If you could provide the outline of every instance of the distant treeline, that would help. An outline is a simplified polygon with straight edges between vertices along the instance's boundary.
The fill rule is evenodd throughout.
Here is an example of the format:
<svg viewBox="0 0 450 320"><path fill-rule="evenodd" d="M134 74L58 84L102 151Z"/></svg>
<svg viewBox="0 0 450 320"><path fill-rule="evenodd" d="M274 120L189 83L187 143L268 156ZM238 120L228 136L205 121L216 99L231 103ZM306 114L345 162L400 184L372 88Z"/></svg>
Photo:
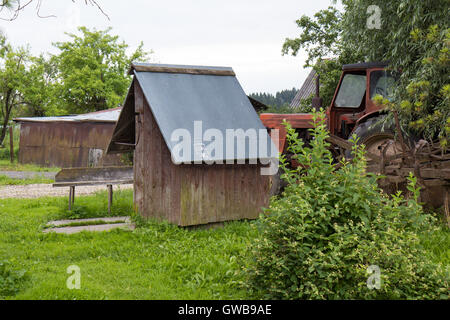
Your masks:
<svg viewBox="0 0 450 320"><path fill-rule="evenodd" d="M294 88L290 89L287 89L280 92L278 92L274 95L270 93L253 93L248 96L252 97L252 98L257 100L260 102L272 107L279 108L287 104L290 104L293 99L298 91L298 89Z"/></svg>

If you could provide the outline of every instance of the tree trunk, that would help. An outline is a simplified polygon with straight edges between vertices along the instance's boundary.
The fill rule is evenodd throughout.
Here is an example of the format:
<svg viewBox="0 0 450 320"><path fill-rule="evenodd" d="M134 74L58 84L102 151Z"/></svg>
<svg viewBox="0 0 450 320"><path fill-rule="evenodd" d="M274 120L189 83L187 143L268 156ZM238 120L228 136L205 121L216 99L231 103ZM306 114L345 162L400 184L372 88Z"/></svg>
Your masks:
<svg viewBox="0 0 450 320"><path fill-rule="evenodd" d="M2 125L2 129L0 135L0 145L3 145L3 142L5 138L8 126L9 119L12 107L11 104L12 106L11 100L10 102L12 92L13 91L9 90L8 91L5 98L5 103L4 107L5 109L4 113L4 117Z"/></svg>
<svg viewBox="0 0 450 320"><path fill-rule="evenodd" d="M2 127L0 135L0 145L3 145L3 142L5 138L7 130L7 127L8 121L5 121L6 117L5 118L2 124Z"/></svg>

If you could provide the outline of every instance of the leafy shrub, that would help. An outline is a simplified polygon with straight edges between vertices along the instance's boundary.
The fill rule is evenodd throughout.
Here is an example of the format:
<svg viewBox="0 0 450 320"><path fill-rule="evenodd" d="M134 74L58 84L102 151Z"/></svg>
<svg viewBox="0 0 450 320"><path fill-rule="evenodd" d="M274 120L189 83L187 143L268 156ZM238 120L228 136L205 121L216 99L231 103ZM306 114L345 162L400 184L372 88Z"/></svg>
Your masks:
<svg viewBox="0 0 450 320"><path fill-rule="evenodd" d="M0 261L0 298L2 298L15 295L18 291L21 284L24 280L26 276L26 272L23 270L16 271L11 268L10 264L6 261Z"/></svg>
<svg viewBox="0 0 450 320"><path fill-rule="evenodd" d="M315 113L316 128L311 130L313 139L306 148L293 129L287 125L289 144L289 149L304 166L291 170L287 168L285 159L282 159L283 177L289 184L280 198L273 198L270 206L260 220L259 229L260 237L253 243L248 252L248 260L244 268L247 289L257 298L283 299L422 299L446 298L448 281L441 267L428 261L420 244L418 234L430 229L432 217L423 213L422 208L417 202L418 190L411 175L409 187L412 196L408 201L398 193L390 198L381 192L376 183L377 177L365 173L364 150L355 144L352 162L343 161L338 171L334 163L326 141L327 134L323 113ZM381 272L379 289L369 289L367 282L369 277L368 268L373 265L379 266Z"/></svg>
<svg viewBox="0 0 450 320"><path fill-rule="evenodd" d="M10 149L6 147L2 148L0 146L0 159L5 160L10 160ZM17 159L18 159L19 148L18 147L14 147L14 158Z"/></svg>
<svg viewBox="0 0 450 320"><path fill-rule="evenodd" d="M120 159L123 164L125 165L132 166L134 162L134 153L133 151L131 152L126 152L122 154L121 155Z"/></svg>
<svg viewBox="0 0 450 320"><path fill-rule="evenodd" d="M439 140L442 149L446 150L450 150L450 85L448 79L448 75L450 71L450 28L440 27L433 25L425 30L417 28L411 31L411 37L410 44L420 55L411 71L402 74L402 80L397 100L401 102L392 105L385 104L394 109L398 110L400 118L405 127L409 127L416 135L420 135L431 141L435 139Z"/></svg>
<svg viewBox="0 0 450 320"><path fill-rule="evenodd" d="M6 135L3 141L0 141L0 159L3 160L10 160L10 144L9 146L10 141L9 130L6 130ZM18 159L19 148L20 128L19 126L14 126L13 129L14 156L15 159ZM2 128L2 126L1 125L0 128L0 132Z"/></svg>

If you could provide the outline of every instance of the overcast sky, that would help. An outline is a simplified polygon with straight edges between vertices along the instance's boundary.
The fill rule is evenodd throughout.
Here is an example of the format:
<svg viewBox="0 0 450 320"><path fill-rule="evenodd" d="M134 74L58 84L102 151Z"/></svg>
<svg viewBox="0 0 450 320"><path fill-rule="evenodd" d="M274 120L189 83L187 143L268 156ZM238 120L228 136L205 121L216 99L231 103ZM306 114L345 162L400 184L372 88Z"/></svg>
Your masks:
<svg viewBox="0 0 450 320"><path fill-rule="evenodd" d="M13 22L0 21L0 27L14 45L30 45L33 53L48 52L56 52L51 43L68 39L64 32L75 32L77 26L101 29L112 27L112 33L117 35L134 49L143 40L146 49L155 51L151 61L155 63L226 66L232 67L246 92L276 92L284 89L299 88L310 70L303 70L305 56L302 52L296 57L282 56L281 47L286 37L295 37L299 32L295 22L303 14L312 15L317 11L331 5L331 0L302 1L298 0L198 0L194 1L182 0L147 1L141 0L98 0L104 11L109 15L110 21L94 7L84 5L84 0L78 0L75 4L70 0L43 0L41 15L53 14L58 17L43 19L37 17L34 7L29 7Z"/></svg>

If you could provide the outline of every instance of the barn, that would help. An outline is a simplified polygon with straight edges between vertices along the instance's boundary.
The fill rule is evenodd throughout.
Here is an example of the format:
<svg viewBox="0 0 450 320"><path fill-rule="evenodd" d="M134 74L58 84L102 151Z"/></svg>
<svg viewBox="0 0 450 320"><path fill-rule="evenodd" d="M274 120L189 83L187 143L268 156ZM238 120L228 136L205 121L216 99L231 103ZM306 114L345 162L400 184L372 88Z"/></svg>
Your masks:
<svg viewBox="0 0 450 320"><path fill-rule="evenodd" d="M14 121L20 124L19 162L23 164L35 164L40 166L69 168L67 167L84 167L118 165L122 164L120 155L112 155L104 156L105 151L111 138L115 125L121 110L121 107L107 110L90 113L71 116L14 118Z"/></svg>
<svg viewBox="0 0 450 320"><path fill-rule="evenodd" d="M317 75L316 70L312 69L299 90L291 102L290 105L291 108L299 108L301 105L302 100L310 98L311 96L315 94L316 90L316 83Z"/></svg>
<svg viewBox="0 0 450 320"><path fill-rule="evenodd" d="M107 151L111 154L134 150L134 200L136 209L143 217L168 221L180 226L189 226L211 224L232 220L257 218L263 207L269 205L269 177L264 170L277 161L277 150L251 103L236 78L232 68L149 64L133 64L130 71L134 77Z"/></svg>

